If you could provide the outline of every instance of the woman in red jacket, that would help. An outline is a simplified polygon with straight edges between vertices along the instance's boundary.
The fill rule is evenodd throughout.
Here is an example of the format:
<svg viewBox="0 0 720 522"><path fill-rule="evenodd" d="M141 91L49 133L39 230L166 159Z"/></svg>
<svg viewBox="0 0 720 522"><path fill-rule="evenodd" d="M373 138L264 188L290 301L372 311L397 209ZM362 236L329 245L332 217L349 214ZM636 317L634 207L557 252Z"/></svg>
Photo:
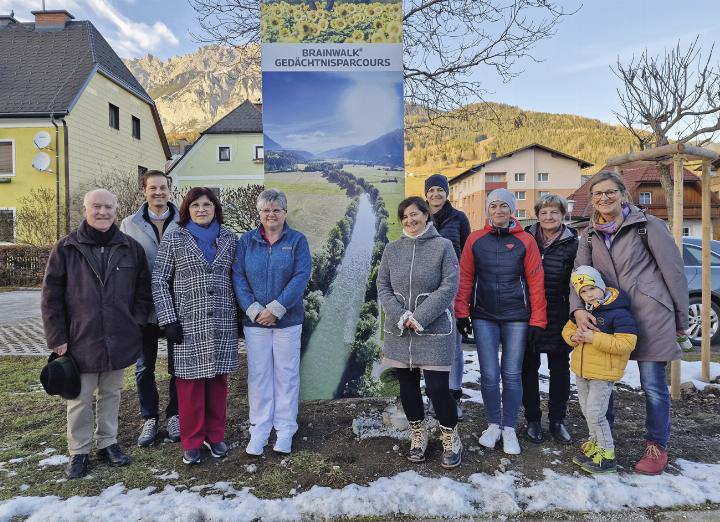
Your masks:
<svg viewBox="0 0 720 522"><path fill-rule="evenodd" d="M536 242L512 216L516 207L516 201L512 193L505 189L497 189L488 194L486 206L488 221L484 229L471 233L463 250L460 263L460 286L455 302L455 307L459 332L469 334L474 330L481 371L481 391L487 414L489 425L480 438L478 443L492 449L502 436L504 452L510 454L520 454L520 449L515 430L522 397L522 365L526 343L537 338L546 325L546 307L542 261ZM503 347L501 361L497 360L500 343ZM502 394L499 388L502 377Z"/></svg>

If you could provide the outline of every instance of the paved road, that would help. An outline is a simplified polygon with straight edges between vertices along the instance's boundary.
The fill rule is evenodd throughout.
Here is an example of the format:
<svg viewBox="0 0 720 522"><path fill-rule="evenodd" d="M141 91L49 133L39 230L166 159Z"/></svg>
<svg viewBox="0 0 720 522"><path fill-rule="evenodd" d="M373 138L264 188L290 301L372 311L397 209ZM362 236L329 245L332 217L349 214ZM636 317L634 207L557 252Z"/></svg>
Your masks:
<svg viewBox="0 0 720 522"><path fill-rule="evenodd" d="M27 290L23 291L0 292L0 326L10 325L30 318L35 318L40 316L40 290Z"/></svg>

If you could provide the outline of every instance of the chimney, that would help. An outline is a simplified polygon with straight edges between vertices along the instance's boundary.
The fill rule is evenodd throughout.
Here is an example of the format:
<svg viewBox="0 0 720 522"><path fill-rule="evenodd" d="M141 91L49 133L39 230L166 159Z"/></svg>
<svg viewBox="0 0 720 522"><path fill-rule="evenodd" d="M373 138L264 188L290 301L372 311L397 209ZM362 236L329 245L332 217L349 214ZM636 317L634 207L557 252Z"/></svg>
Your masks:
<svg viewBox="0 0 720 522"><path fill-rule="evenodd" d="M63 29L67 22L71 21L75 17L65 10L43 10L41 11L34 11L30 12L35 16L35 28L41 30Z"/></svg>
<svg viewBox="0 0 720 522"><path fill-rule="evenodd" d="M13 25L17 23L17 21L14 17L14 12L12 12L8 15L4 15L0 14L0 27L5 26Z"/></svg>
<svg viewBox="0 0 720 522"><path fill-rule="evenodd" d="M497 154L496 152L492 152L491 155L491 160L495 160L497 158Z"/></svg>

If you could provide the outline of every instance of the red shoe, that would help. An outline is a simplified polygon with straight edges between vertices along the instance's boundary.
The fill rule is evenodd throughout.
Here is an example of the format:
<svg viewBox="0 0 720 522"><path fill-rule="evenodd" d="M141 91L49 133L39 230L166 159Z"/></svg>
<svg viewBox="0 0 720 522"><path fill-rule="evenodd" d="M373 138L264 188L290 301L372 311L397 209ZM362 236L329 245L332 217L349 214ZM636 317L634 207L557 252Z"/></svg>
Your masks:
<svg viewBox="0 0 720 522"><path fill-rule="evenodd" d="M667 451L654 441L648 441L644 455L636 464L634 469L638 473L648 475L660 475L666 468L668 461Z"/></svg>

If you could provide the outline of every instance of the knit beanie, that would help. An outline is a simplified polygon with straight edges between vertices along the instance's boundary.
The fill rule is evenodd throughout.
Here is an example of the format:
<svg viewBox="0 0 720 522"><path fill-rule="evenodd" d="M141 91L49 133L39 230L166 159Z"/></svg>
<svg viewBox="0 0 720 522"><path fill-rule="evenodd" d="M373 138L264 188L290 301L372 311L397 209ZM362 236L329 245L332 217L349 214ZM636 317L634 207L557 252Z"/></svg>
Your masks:
<svg viewBox="0 0 720 522"><path fill-rule="evenodd" d="M437 173L427 178L424 186L425 190L425 194L433 187L439 187L445 190L446 193L449 194L449 186L447 177L441 174Z"/></svg>
<svg viewBox="0 0 720 522"><path fill-rule="evenodd" d="M599 271L591 266L584 265L576 268L571 275L571 282L575 290L579 294L583 287L592 286L599 288L604 292L606 291L606 285Z"/></svg>
<svg viewBox="0 0 720 522"><path fill-rule="evenodd" d="M516 199L512 193L508 190L504 188L500 188L492 191L488 194L486 201L486 212L489 217L489 208L492 202L501 201L507 204L510 208L511 214L514 214L516 209Z"/></svg>

